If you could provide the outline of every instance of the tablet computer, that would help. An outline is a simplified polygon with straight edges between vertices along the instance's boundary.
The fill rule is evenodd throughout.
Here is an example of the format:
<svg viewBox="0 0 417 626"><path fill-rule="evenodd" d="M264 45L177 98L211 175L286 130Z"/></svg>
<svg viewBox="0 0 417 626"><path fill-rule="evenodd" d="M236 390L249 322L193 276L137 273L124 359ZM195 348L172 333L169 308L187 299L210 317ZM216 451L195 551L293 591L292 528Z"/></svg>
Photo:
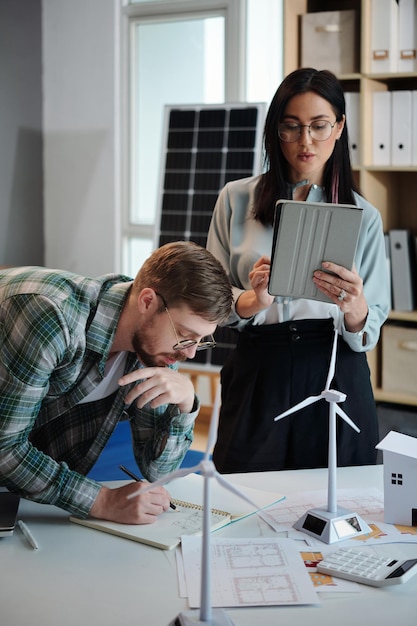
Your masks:
<svg viewBox="0 0 417 626"><path fill-rule="evenodd" d="M303 298L330 302L331 300L318 290L312 279L315 269L322 269L322 261L330 261L351 269L354 261L358 240L363 210L355 205L306 202L301 202L290 200L279 200L276 204L269 285L268 290L271 295Z"/></svg>
<svg viewBox="0 0 417 626"><path fill-rule="evenodd" d="M16 524L20 497L17 495L0 489L0 537L12 535Z"/></svg>

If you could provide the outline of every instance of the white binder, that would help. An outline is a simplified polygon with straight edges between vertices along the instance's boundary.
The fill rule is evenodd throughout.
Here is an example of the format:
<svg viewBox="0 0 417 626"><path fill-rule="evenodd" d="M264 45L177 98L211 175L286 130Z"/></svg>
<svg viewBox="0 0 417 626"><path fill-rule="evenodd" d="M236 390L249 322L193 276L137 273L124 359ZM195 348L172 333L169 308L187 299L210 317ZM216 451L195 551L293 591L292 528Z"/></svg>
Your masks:
<svg viewBox="0 0 417 626"><path fill-rule="evenodd" d="M409 231L404 229L389 230L390 242L391 270L392 280L392 298L394 310L401 311L413 311L415 302L415 261L414 239Z"/></svg>
<svg viewBox="0 0 417 626"><path fill-rule="evenodd" d="M389 166L391 162L391 92L387 91L379 91L373 93L372 142L373 165L384 166Z"/></svg>
<svg viewBox="0 0 417 626"><path fill-rule="evenodd" d="M359 99L361 95L357 92L345 92L346 108L346 117L349 136L350 149L350 153L352 166L359 166L361 161L360 146L360 123L359 119L360 111L360 104Z"/></svg>
<svg viewBox="0 0 417 626"><path fill-rule="evenodd" d="M392 103L391 111L392 113L392 132L391 155L391 164L394 166L407 166L411 165L412 155L412 146L411 142L412 132L412 98L411 91L405 90L401 91L391 91Z"/></svg>
<svg viewBox="0 0 417 626"><path fill-rule="evenodd" d="M411 162L412 166L417 166L417 90L412 92L412 133L411 131L412 139L412 149Z"/></svg>
<svg viewBox="0 0 417 626"><path fill-rule="evenodd" d="M371 24L371 73L389 73L396 72L398 67L397 59L398 55L398 2L395 0L372 0L371 11L372 11Z"/></svg>
<svg viewBox="0 0 417 626"><path fill-rule="evenodd" d="M398 44L399 48L398 67L399 72L417 72L417 0L399 0L398 25Z"/></svg>
<svg viewBox="0 0 417 626"><path fill-rule="evenodd" d="M385 232L384 234L385 252L387 269L387 273L389 278L389 292L390 304L390 308L393 308L392 293L392 277L391 264L390 241L390 237L389 232Z"/></svg>

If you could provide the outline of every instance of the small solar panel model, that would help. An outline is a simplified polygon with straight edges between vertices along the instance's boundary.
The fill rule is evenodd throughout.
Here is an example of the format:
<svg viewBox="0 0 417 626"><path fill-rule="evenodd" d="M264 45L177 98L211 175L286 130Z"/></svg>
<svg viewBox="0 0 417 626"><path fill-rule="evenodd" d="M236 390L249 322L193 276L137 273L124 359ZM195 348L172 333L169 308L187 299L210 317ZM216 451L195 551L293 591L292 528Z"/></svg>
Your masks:
<svg viewBox="0 0 417 626"><path fill-rule="evenodd" d="M177 240L193 241L205 247L212 214L218 194L227 182L259 174L262 168L262 137L266 107L265 103L241 103L214 105L166 105L164 114L163 149L158 206L157 228L155 247ZM217 344L216 349L198 352L193 360L195 364L222 366L235 343L235 332L225 327L216 329L215 337Z"/></svg>

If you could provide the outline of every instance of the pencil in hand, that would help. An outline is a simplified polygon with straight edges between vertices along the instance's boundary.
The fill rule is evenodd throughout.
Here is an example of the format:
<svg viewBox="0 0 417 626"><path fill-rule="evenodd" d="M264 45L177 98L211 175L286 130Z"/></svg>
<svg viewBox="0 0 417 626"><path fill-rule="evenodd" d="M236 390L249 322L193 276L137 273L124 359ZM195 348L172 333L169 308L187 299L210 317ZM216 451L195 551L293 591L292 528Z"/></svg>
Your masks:
<svg viewBox="0 0 417 626"><path fill-rule="evenodd" d="M142 482L142 480L141 478L137 476L124 466L123 465L119 465L119 469L121 470L131 478L136 481L138 482ZM172 502L170 502L170 508L174 510L176 510L176 505Z"/></svg>

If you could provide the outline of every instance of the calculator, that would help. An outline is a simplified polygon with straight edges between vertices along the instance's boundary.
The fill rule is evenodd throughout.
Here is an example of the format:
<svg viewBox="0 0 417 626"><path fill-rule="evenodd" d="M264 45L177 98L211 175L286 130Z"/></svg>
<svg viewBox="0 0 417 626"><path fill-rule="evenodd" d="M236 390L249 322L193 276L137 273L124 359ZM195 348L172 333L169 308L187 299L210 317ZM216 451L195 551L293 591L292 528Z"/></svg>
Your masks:
<svg viewBox="0 0 417 626"><path fill-rule="evenodd" d="M417 573L417 558L411 559L397 559L390 557L379 555L375 553L365 552L357 548L342 548L331 554L318 563L317 568L318 572L360 583L378 587L404 583Z"/></svg>

